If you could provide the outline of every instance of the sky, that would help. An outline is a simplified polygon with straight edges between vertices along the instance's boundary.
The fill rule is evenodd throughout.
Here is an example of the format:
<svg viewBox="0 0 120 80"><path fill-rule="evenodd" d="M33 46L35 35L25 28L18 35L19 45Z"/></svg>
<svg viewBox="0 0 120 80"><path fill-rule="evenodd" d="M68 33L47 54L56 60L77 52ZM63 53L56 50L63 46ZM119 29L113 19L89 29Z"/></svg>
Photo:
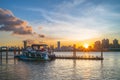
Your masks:
<svg viewBox="0 0 120 80"><path fill-rule="evenodd" d="M101 40L104 38L108 38L112 42L113 39L116 38L120 41L120 0L0 0L0 44L1 46L6 45L6 46L13 45L17 46L18 45L22 45L22 41L24 40L28 40L30 44L31 43L39 43L44 42L50 45L56 45L57 40L62 42L62 44L66 44L68 45L76 43L78 44L85 43L93 44L93 42L97 40Z"/></svg>

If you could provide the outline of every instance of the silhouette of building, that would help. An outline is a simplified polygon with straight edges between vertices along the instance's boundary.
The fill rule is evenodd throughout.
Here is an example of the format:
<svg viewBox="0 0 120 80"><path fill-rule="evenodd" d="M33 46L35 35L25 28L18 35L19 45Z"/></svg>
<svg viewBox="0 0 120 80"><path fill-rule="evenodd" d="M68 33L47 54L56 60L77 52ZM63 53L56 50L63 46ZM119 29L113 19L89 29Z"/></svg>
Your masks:
<svg viewBox="0 0 120 80"><path fill-rule="evenodd" d="M113 42L113 48L119 48L119 44L117 39L114 39Z"/></svg>
<svg viewBox="0 0 120 80"><path fill-rule="evenodd" d="M57 48L59 51L61 47L60 46L60 41L58 41L57 44Z"/></svg>
<svg viewBox="0 0 120 80"><path fill-rule="evenodd" d="M27 41L25 41L27 40L23 41L24 45L24 48L28 47L27 46Z"/></svg>
<svg viewBox="0 0 120 80"><path fill-rule="evenodd" d="M103 39L102 42L102 47L107 49L108 47L109 49L109 39Z"/></svg>
<svg viewBox="0 0 120 80"><path fill-rule="evenodd" d="M72 51L73 49L73 47L69 45L70 46L61 46L61 50L64 51Z"/></svg>
<svg viewBox="0 0 120 80"><path fill-rule="evenodd" d="M101 49L101 42L100 41L96 41L94 44L94 49L99 50Z"/></svg>
<svg viewBox="0 0 120 80"><path fill-rule="evenodd" d="M50 45L50 49L54 49L54 45Z"/></svg>

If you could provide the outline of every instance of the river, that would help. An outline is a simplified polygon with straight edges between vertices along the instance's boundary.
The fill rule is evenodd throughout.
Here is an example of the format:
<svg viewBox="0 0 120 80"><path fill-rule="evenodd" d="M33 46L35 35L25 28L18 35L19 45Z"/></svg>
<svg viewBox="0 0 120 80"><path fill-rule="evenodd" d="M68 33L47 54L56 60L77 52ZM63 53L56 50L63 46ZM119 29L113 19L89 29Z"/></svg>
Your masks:
<svg viewBox="0 0 120 80"><path fill-rule="evenodd" d="M1 62L0 60L0 80L120 80L120 52L104 52L104 59L103 61L99 60L81 60L63 59L58 59L50 61L30 61L25 61L15 60L11 57L13 57L13 55L9 55L9 59L10 58L7 62L4 58ZM77 52L77 55L85 54L96 55L100 56L100 52L89 52L85 53L81 52ZM57 52L54 54L58 55L62 54L63 55L72 55L72 52Z"/></svg>

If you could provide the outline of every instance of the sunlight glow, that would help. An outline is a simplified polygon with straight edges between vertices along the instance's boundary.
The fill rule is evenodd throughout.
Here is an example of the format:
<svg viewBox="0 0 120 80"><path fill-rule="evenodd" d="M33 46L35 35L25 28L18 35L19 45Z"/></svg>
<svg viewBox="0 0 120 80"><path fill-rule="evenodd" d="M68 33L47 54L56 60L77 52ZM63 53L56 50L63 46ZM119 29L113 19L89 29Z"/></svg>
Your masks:
<svg viewBox="0 0 120 80"><path fill-rule="evenodd" d="M89 44L85 43L84 46L86 48L88 48Z"/></svg>

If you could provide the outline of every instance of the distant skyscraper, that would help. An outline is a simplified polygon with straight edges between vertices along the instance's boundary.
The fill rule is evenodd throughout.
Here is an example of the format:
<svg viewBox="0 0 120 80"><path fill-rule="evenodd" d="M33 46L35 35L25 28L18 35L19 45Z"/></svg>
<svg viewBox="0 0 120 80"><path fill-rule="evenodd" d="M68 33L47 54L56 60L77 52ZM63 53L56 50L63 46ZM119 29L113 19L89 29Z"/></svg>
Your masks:
<svg viewBox="0 0 120 80"><path fill-rule="evenodd" d="M105 48L109 48L109 39L103 39L102 42L102 47Z"/></svg>
<svg viewBox="0 0 120 80"><path fill-rule="evenodd" d="M118 48L119 46L118 40L116 39L114 39L113 42L113 46L114 48Z"/></svg>
<svg viewBox="0 0 120 80"><path fill-rule="evenodd" d="M24 48L28 47L27 46L27 41L25 41L27 40L23 41L24 45Z"/></svg>
<svg viewBox="0 0 120 80"><path fill-rule="evenodd" d="M57 44L57 49L60 50L60 41L58 41Z"/></svg>
<svg viewBox="0 0 120 80"><path fill-rule="evenodd" d="M94 48L98 50L101 49L101 42L100 41L96 41L94 44Z"/></svg>
<svg viewBox="0 0 120 80"><path fill-rule="evenodd" d="M53 49L54 51L54 45L50 45L50 49Z"/></svg>

